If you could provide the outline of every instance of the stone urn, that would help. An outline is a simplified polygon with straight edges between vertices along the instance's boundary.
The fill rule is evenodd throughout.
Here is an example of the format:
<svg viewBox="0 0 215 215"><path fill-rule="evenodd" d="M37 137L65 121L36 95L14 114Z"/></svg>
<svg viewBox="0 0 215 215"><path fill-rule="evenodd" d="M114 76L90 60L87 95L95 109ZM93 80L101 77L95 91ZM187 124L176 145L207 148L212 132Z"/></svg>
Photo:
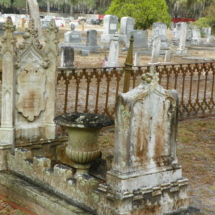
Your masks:
<svg viewBox="0 0 215 215"><path fill-rule="evenodd" d="M101 156L101 152L98 145L98 139L100 131L103 127L114 125L114 121L109 117L104 115L89 113L67 113L58 116L54 118L54 122L60 125L65 126L68 132L68 144L66 148L66 154L74 163L73 167L77 168L78 172L87 173L90 166L90 162L94 161L96 159Z"/></svg>

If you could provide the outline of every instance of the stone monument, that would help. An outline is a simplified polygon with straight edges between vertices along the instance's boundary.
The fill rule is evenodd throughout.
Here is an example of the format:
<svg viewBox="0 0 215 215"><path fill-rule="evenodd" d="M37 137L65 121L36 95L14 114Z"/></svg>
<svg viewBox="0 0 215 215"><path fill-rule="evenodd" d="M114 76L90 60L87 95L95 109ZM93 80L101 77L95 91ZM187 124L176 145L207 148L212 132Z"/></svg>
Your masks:
<svg viewBox="0 0 215 215"><path fill-rule="evenodd" d="M112 41L111 41L108 60L109 61L105 62L105 66L103 67L119 67L118 59L119 51L119 37L116 35L115 35Z"/></svg>
<svg viewBox="0 0 215 215"><path fill-rule="evenodd" d="M67 43L71 43L80 44L81 42L81 33L77 31L75 31L75 25L73 24L70 25L71 31L66 32L64 35L64 42Z"/></svg>
<svg viewBox="0 0 215 215"><path fill-rule="evenodd" d="M157 23L153 23L152 30L152 43L153 41L156 36L160 36L161 40L161 49L169 49L169 47L167 39L167 25L165 23L159 22L155 22Z"/></svg>
<svg viewBox="0 0 215 215"><path fill-rule="evenodd" d="M144 49L148 48L148 44L147 46L148 40L148 31L146 30L132 30L134 31L129 31L127 34L126 50L127 48L128 50L130 43L130 39L132 35L134 39L133 48L136 49Z"/></svg>
<svg viewBox="0 0 215 215"><path fill-rule="evenodd" d="M152 215L163 214L171 214L184 211L188 208L189 202L187 191L188 180L183 178L181 167L178 163L176 152L177 124L178 104L178 93L174 90L166 90L158 84L158 73L155 72L154 67L151 67L151 72L143 75L143 83L136 88L126 93L120 94L117 100L116 107L116 142L114 152L114 157L111 170L107 172L106 184L100 184L99 190L105 194L106 198L106 204L100 204L100 211L104 210L108 214L106 211L112 209L112 214L148 214ZM111 198L111 202L107 200Z"/></svg>
<svg viewBox="0 0 215 215"><path fill-rule="evenodd" d="M192 29L192 43L191 41L192 45L202 45L203 43L203 39L201 38L201 34L200 29L199 29L195 27Z"/></svg>
<svg viewBox="0 0 215 215"><path fill-rule="evenodd" d="M161 43L161 38L158 34L157 36L155 36L153 43L152 51L151 62L152 63L157 63L159 58Z"/></svg>
<svg viewBox="0 0 215 215"><path fill-rule="evenodd" d="M47 31L48 38L45 40L46 44L42 51L42 47L37 38L37 30L34 29L34 24L33 20L29 20L29 27L23 35L24 41L19 46L18 51L16 48L16 39L13 35L15 28L10 17L8 17L4 27L4 35L2 41L2 66L2 109L1 114L0 141L1 149L13 146L14 147L21 142L37 141L43 139L54 139L56 134L56 126L53 120L55 113L55 95L56 73L57 61L58 39L56 35L58 31L54 20L51 20L49 27ZM3 159L1 156L1 170L4 166Z"/></svg>
<svg viewBox="0 0 215 215"><path fill-rule="evenodd" d="M103 28L103 34L101 36L101 43L110 43L111 39L113 39L114 35L117 33L118 29L118 17L114 15L105 15L103 21L104 21Z"/></svg>
<svg viewBox="0 0 215 215"><path fill-rule="evenodd" d="M127 40L127 33L134 30L135 21L134 18L130 17L122 17L120 21L120 40L124 42L125 44Z"/></svg>

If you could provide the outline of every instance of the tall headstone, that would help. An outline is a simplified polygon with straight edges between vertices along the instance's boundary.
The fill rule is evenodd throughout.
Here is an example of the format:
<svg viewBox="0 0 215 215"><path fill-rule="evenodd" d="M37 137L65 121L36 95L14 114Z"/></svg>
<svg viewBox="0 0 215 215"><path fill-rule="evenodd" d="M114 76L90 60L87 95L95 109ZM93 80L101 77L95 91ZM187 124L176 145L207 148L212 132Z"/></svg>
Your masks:
<svg viewBox="0 0 215 215"><path fill-rule="evenodd" d="M114 15L105 15L103 21L104 22L103 27L103 34L101 36L101 42L104 43L109 43L116 33L117 33L118 29L118 17Z"/></svg>
<svg viewBox="0 0 215 215"><path fill-rule="evenodd" d="M133 48L138 49L146 48L148 47L147 42L148 44L148 31L146 30L132 30L134 31L130 31L127 33L127 37L126 48L129 48L130 43L130 39L132 35L134 39L133 45Z"/></svg>
<svg viewBox="0 0 215 215"><path fill-rule="evenodd" d="M155 36L153 43L152 51L151 62L152 63L157 63L159 58L160 50L161 42L161 38L158 34L157 36Z"/></svg>
<svg viewBox="0 0 215 215"><path fill-rule="evenodd" d="M179 49L185 49L186 43L187 28L187 25L184 21L182 24L181 22L180 36L180 40Z"/></svg>
<svg viewBox="0 0 215 215"><path fill-rule="evenodd" d="M152 215L163 214L171 214L184 211L188 208L189 202L187 191L188 180L183 178L181 167L178 163L176 151L177 126L178 122L177 118L179 101L177 92L174 90L165 90L158 82L158 73L155 72L155 68L152 67L149 73L142 75L143 83L136 88L126 93L121 93L117 99L116 108L116 142L114 150L114 156L111 170L107 172L106 179L107 188L101 185L100 190L103 191L106 198L112 200L114 207L111 209L118 214L132 214L135 210L135 214L148 214ZM113 202L118 202L115 206Z"/></svg>
<svg viewBox="0 0 215 215"><path fill-rule="evenodd" d="M61 48L61 67L65 67L70 68L74 66L74 49L73 47L63 46Z"/></svg>
<svg viewBox="0 0 215 215"><path fill-rule="evenodd" d="M97 46L97 31L95 30L87 30L87 33L86 46Z"/></svg>
<svg viewBox="0 0 215 215"><path fill-rule="evenodd" d="M161 49L169 49L169 47L167 39L167 25L165 23L159 22L155 22L157 23L153 23L152 30L152 42L156 36L160 36L161 40Z"/></svg>
<svg viewBox="0 0 215 215"><path fill-rule="evenodd" d="M16 28L13 24L12 20L9 16L3 26L4 34L2 40L2 47L1 51L2 59L2 101L1 116L0 139L0 168L1 170L6 168L6 162L5 160L7 151L13 146L15 138L14 116L15 108L14 104L15 102L15 82L16 84L15 75L15 68L14 64L16 57L16 39L13 34Z"/></svg>
<svg viewBox="0 0 215 215"><path fill-rule="evenodd" d="M108 60L109 61L105 62L105 67L119 67L118 59L119 51L119 37L116 35L115 35L112 41L111 41Z"/></svg>
<svg viewBox="0 0 215 215"><path fill-rule="evenodd" d="M55 20L51 20L50 25L47 31L47 37L44 49L42 51L42 45L39 43L37 30L35 30L33 20L29 20L29 27L23 35L24 40L22 44L19 45L19 50L16 51L16 38L13 37L13 32L15 28L12 23L11 18L8 18L4 29L5 29L2 48L3 63L2 76L3 74L2 105L2 113L0 133L0 145L5 146L15 146L17 143L35 141L43 139L54 139L56 132L56 126L53 120L55 113L55 95L57 59L58 45L59 41L57 36L58 30L55 24Z"/></svg>
<svg viewBox="0 0 215 215"><path fill-rule="evenodd" d="M134 30L134 26L135 22L134 18L130 17L122 17L120 21L120 34L124 35L128 35L126 34L130 31L133 31Z"/></svg>

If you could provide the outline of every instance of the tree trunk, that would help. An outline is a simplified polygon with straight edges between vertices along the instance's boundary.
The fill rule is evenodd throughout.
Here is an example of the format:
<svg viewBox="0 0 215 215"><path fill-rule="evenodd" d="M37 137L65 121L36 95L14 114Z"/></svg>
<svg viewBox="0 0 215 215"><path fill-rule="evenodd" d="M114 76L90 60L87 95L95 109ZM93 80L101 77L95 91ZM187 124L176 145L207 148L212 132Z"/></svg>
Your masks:
<svg viewBox="0 0 215 215"><path fill-rule="evenodd" d="M39 13L39 8L37 0L27 0L30 12L30 17L34 20L35 28L38 29L38 35L40 40L41 40L45 39L43 38L43 34L41 28L40 18Z"/></svg>
<svg viewBox="0 0 215 215"><path fill-rule="evenodd" d="M74 8L72 4L70 7L70 15L73 16L73 14Z"/></svg>
<svg viewBox="0 0 215 215"><path fill-rule="evenodd" d="M47 0L47 13L50 13L50 4L49 0Z"/></svg>

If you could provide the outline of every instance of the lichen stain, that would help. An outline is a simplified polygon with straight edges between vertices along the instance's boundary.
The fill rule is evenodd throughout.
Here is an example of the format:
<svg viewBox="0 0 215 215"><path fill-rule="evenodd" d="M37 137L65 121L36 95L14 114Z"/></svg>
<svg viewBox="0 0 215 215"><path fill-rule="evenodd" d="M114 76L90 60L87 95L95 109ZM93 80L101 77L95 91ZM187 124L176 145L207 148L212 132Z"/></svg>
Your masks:
<svg viewBox="0 0 215 215"><path fill-rule="evenodd" d="M139 161L144 162L146 162L148 159L147 153L148 151L148 142L147 138L148 134L146 133L149 133L143 130L145 129L141 126L139 126L138 129L137 133L136 148L136 155Z"/></svg>
<svg viewBox="0 0 215 215"><path fill-rule="evenodd" d="M161 124L157 123L156 127L155 140L154 158L154 159L157 163L158 168L160 165L161 167L161 159L160 159L164 152L164 150L165 142L164 144L165 138L165 127Z"/></svg>

